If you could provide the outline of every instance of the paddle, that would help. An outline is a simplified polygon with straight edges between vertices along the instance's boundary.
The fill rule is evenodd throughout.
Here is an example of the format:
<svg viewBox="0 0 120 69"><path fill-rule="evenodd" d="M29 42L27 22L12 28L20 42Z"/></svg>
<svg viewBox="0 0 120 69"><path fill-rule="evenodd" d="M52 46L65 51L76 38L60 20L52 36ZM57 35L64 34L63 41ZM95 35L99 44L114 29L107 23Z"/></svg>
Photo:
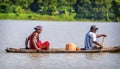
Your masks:
<svg viewBox="0 0 120 69"><path fill-rule="evenodd" d="M102 40L102 45L103 45L105 38L104 36ZM100 49L100 53L102 53L102 49Z"/></svg>

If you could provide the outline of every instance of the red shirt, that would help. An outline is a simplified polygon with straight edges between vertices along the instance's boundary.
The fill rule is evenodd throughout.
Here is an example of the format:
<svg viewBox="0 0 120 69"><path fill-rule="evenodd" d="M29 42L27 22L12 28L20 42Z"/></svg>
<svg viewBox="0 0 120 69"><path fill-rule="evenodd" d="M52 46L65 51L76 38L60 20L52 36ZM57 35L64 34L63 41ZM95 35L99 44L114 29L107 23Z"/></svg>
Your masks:
<svg viewBox="0 0 120 69"><path fill-rule="evenodd" d="M42 49L46 49L46 47L49 47L50 43L47 41L42 43L42 42L43 41L39 40L39 36L38 35L36 42L37 47ZM29 41L30 49L36 49L33 44L33 36L35 32L34 32L29 36L30 42Z"/></svg>

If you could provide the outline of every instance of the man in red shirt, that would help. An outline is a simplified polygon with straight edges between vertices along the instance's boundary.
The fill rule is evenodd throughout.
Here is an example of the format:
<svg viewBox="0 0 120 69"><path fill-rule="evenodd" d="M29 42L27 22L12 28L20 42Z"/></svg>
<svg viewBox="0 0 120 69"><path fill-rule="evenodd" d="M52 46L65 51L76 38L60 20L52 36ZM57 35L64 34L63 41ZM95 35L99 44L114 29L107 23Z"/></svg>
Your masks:
<svg viewBox="0 0 120 69"><path fill-rule="evenodd" d="M40 39L39 41L39 35L42 31L42 26L37 26L34 28L35 30L30 36L26 38L25 43L25 48L27 49L31 48L30 49L43 50L48 50L49 48L50 43L47 41L42 43ZM29 41L29 46L31 47L28 47L28 43Z"/></svg>

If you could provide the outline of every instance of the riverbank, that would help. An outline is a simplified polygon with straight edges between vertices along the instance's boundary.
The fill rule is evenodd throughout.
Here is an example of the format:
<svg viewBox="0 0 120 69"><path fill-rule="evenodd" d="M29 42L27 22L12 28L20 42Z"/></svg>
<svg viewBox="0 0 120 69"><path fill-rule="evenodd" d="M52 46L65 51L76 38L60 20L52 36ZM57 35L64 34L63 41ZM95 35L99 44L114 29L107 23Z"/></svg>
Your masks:
<svg viewBox="0 0 120 69"><path fill-rule="evenodd" d="M81 19L83 18L79 19L76 19L74 18L76 14L66 15L65 14L59 15L51 15L53 16L47 15L42 15L34 13L32 14L22 14L8 13L0 13L0 20L4 19L8 20L6 19L15 20L42 20L55 21L74 21L87 22L111 22L113 21L99 20L90 19L92 20L88 19Z"/></svg>
<svg viewBox="0 0 120 69"><path fill-rule="evenodd" d="M51 15L53 16L47 15L40 15L35 13L31 14L22 14L8 13L0 13L0 19L11 19L15 20L13 19L18 20L46 20L59 21L74 21L75 19L74 20L74 15L69 16L67 15Z"/></svg>

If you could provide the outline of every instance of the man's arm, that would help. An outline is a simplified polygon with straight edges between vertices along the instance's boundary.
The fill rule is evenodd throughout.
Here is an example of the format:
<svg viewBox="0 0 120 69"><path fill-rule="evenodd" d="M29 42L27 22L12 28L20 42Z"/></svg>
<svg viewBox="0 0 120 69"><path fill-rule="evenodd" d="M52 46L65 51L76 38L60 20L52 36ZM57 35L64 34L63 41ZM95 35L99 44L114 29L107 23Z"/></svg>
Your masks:
<svg viewBox="0 0 120 69"><path fill-rule="evenodd" d="M98 37L97 38L103 37L107 37L107 35L105 34L100 34L96 36Z"/></svg>
<svg viewBox="0 0 120 69"><path fill-rule="evenodd" d="M25 43L25 49L28 49L28 44L29 38L26 38Z"/></svg>
<svg viewBox="0 0 120 69"><path fill-rule="evenodd" d="M104 46L96 41L93 41L93 43L101 47L102 49L103 47Z"/></svg>
<svg viewBox="0 0 120 69"><path fill-rule="evenodd" d="M29 49L28 44L28 43L30 39L31 35L29 36L25 39L25 49Z"/></svg>
<svg viewBox="0 0 120 69"><path fill-rule="evenodd" d="M37 50L41 50L41 49L37 47L36 42L38 35L38 33L34 33L33 36L33 40L32 41L34 46Z"/></svg>

